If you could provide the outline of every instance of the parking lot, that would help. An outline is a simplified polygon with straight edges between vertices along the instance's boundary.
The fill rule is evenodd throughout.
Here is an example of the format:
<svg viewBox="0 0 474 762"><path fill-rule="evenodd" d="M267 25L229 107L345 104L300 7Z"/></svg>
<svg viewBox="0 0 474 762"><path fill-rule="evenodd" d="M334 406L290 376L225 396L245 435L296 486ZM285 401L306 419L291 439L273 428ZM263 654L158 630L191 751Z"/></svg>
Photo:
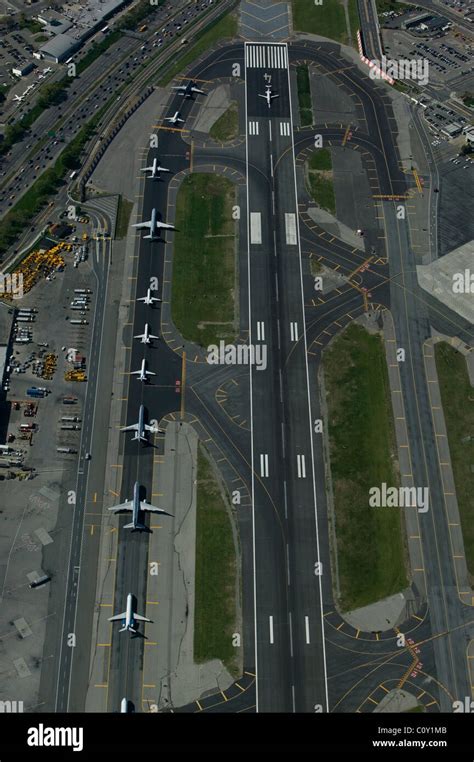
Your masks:
<svg viewBox="0 0 474 762"><path fill-rule="evenodd" d="M442 38L430 39L417 39L408 31L395 30L388 32L384 30L385 48L387 56L397 59L401 58L414 59L426 59L429 63L429 84L450 82L462 77L468 77L474 69L474 64L472 56L458 40L451 31Z"/></svg>

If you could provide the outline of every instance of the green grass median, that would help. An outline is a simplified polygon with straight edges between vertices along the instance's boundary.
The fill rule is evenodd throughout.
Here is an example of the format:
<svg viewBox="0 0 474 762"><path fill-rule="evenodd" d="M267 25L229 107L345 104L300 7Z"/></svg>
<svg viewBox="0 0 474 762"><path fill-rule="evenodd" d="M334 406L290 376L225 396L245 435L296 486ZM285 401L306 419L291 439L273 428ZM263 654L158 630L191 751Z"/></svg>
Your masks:
<svg viewBox="0 0 474 762"><path fill-rule="evenodd" d="M237 677L238 667L238 650L232 645L232 637L236 629L236 606L237 574L236 551L230 518L220 486L204 450L200 444L198 452L197 490L196 548L194 656L195 662L201 663L214 659L220 659L233 675Z"/></svg>
<svg viewBox="0 0 474 762"><path fill-rule="evenodd" d="M330 452L330 464L333 488L341 609L347 611L370 604L402 590L408 585L405 563L405 537L403 508L369 507L369 489L384 483L391 486L399 486L399 477L396 467L396 446L387 368L384 347L380 336L368 334L360 325L353 324L337 338L323 354L323 366L327 395L327 409Z"/></svg>
<svg viewBox="0 0 474 762"><path fill-rule="evenodd" d="M322 208L333 214L336 214L336 206L334 190L331 155L329 149L316 149L310 156L306 163L306 172L308 191L315 202Z"/></svg>
<svg viewBox="0 0 474 762"><path fill-rule="evenodd" d="M222 339L231 342L235 339L236 239L236 224L232 217L232 208L235 202L235 187L228 179L215 174L197 173L191 175L183 181L178 193L176 211L176 231L174 235L173 271L172 284L172 316L174 323L184 338L205 347Z"/></svg>
<svg viewBox="0 0 474 762"><path fill-rule="evenodd" d="M471 583L474 582L474 417L474 390L470 384L465 357L445 342L435 344L435 356L443 409L447 430L449 447L460 514L466 562L471 578Z"/></svg>
<svg viewBox="0 0 474 762"><path fill-rule="evenodd" d="M238 105L234 100L223 114L219 117L209 130L210 137L217 141L225 142L235 139L238 135L239 130L238 119Z"/></svg>

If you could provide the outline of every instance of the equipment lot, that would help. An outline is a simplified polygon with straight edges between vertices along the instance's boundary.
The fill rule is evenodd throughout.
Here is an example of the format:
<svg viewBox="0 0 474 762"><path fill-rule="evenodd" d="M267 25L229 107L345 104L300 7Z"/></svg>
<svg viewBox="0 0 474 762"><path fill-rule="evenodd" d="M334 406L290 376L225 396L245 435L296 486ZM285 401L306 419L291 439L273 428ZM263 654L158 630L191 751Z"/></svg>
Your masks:
<svg viewBox="0 0 474 762"><path fill-rule="evenodd" d="M94 290L90 263L86 262L77 269L73 268L74 252L64 250L65 270L54 274L50 280L42 278L24 298L9 303L8 309L35 310L32 321L18 322L18 330L26 340L12 344L9 358L20 371L11 373L7 398L10 408L8 426L2 426L2 430L14 436L9 453L0 456L5 467L0 468L2 479L2 535L0 539L0 553L5 562L0 567L0 586L4 619L0 665L3 675L1 699L14 697L24 701L25 711L36 711L42 662L51 656L44 639L48 620L47 613L49 598L56 593L58 575L64 571L69 537L61 530L67 518L62 513L70 510L65 496L80 446L86 384L65 380L65 372L74 366L66 361L67 349L73 348L81 355L89 356L90 325L72 324L71 320L78 317L69 306L79 295L74 292L77 287ZM27 388L50 389L44 397L27 395ZM29 583L44 575L51 579L38 588L31 589ZM88 324L94 307L95 294L87 294L90 311L86 312ZM64 397L72 398L68 405ZM13 319L4 308L7 318Z"/></svg>

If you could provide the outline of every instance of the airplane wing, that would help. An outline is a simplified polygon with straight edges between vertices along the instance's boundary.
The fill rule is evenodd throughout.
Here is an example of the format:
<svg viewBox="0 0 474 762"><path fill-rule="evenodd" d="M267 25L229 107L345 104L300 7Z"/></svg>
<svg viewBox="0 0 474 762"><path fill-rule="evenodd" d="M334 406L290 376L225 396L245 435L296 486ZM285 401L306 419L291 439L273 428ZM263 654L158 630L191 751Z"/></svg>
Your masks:
<svg viewBox="0 0 474 762"><path fill-rule="evenodd" d="M134 619L136 620L148 622L151 622L152 620L146 617L135 613L134 615Z"/></svg>
<svg viewBox="0 0 474 762"><path fill-rule="evenodd" d="M205 91L202 90L193 86L191 89L191 90L193 93L206 94Z"/></svg>
<svg viewBox="0 0 474 762"><path fill-rule="evenodd" d="M167 223L159 222L161 221L156 221L156 224L157 228L171 229L175 229L173 225Z"/></svg>
<svg viewBox="0 0 474 762"><path fill-rule="evenodd" d="M144 511L159 513L165 513L167 512L163 509L158 508L150 504L145 501L140 501L140 510L146 512Z"/></svg>
<svg viewBox="0 0 474 762"><path fill-rule="evenodd" d="M120 511L131 511L132 509L132 503L130 502L125 502L125 503L113 506L108 508L109 511L119 512Z"/></svg>
<svg viewBox="0 0 474 762"><path fill-rule="evenodd" d="M130 372L130 375L139 375L141 374L141 370L136 370L138 371Z"/></svg>
<svg viewBox="0 0 474 762"><path fill-rule="evenodd" d="M127 431L138 430L138 423L123 427L121 427L121 431Z"/></svg>
<svg viewBox="0 0 474 762"><path fill-rule="evenodd" d="M186 90L186 86L185 85L181 85L179 86L172 86L171 89L174 90L179 91L181 92Z"/></svg>
<svg viewBox="0 0 474 762"><path fill-rule="evenodd" d="M147 375L150 375L155 376L156 374L157 373L147 370L145 371Z"/></svg>
<svg viewBox="0 0 474 762"><path fill-rule="evenodd" d="M132 227L134 227L138 229L146 229L144 228L150 229L151 227L151 221L143 221L145 222L137 223L133 224Z"/></svg>
<svg viewBox="0 0 474 762"><path fill-rule="evenodd" d="M115 615L109 618L108 621L116 621L123 620L125 617L126 619L126 612L123 612L123 613Z"/></svg>
<svg viewBox="0 0 474 762"><path fill-rule="evenodd" d="M152 172L153 171L153 167L144 167L146 168L141 168L141 171L148 171Z"/></svg>
<svg viewBox="0 0 474 762"><path fill-rule="evenodd" d="M272 94L271 96L272 100L274 98L278 98L279 96L279 94Z"/></svg>

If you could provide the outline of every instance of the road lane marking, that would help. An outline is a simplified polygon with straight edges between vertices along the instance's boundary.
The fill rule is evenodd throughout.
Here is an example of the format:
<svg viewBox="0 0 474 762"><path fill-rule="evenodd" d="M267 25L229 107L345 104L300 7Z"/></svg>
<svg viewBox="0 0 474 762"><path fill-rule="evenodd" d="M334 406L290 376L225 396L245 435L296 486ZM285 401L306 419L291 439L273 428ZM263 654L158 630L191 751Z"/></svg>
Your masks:
<svg viewBox="0 0 474 762"><path fill-rule="evenodd" d="M307 616L305 616L305 628L306 644L310 644L310 640L309 621L309 617Z"/></svg>
<svg viewBox="0 0 474 762"><path fill-rule="evenodd" d="M270 644L274 644L274 635L273 620L273 616L270 616L269 619L269 630L270 640Z"/></svg>
<svg viewBox="0 0 474 762"><path fill-rule="evenodd" d="M260 454L260 475L263 477L268 477L269 475L268 458L268 454Z"/></svg>

